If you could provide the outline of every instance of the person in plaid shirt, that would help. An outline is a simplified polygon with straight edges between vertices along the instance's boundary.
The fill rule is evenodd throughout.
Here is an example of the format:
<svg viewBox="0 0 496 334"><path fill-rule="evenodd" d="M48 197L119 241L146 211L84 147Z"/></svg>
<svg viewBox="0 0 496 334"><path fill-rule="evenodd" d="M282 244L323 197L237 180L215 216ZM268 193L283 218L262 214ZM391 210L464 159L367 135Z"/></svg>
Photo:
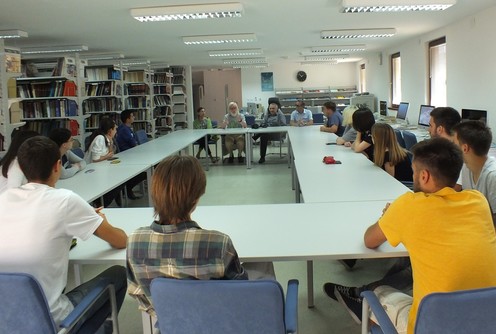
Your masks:
<svg viewBox="0 0 496 334"><path fill-rule="evenodd" d="M155 316L149 287L152 280L157 277L164 277L180 279L248 279L248 275L239 260L237 253L229 236L217 231L203 229L195 222L191 220L191 214L194 210L201 196L205 193L206 183L206 176L198 160L191 156L171 156L162 161L155 169L152 181L151 194L157 219L149 226L140 228L129 236L127 246L127 262L128 294L138 300L141 309Z"/></svg>

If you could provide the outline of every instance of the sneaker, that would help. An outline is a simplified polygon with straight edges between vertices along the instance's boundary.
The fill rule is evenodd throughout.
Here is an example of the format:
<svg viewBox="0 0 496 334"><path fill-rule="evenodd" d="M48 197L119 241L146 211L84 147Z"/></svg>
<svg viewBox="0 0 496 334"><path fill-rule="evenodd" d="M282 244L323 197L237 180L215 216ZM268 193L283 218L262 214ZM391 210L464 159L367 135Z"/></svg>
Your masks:
<svg viewBox="0 0 496 334"><path fill-rule="evenodd" d="M362 308L362 299L350 295L350 292L355 289L348 287L337 285L335 287L334 293L339 303L341 303L347 310L353 319L359 324L361 324Z"/></svg>
<svg viewBox="0 0 496 334"><path fill-rule="evenodd" d="M261 157L258 162L260 164L266 163L265 162L265 158Z"/></svg>
<svg viewBox="0 0 496 334"><path fill-rule="evenodd" d="M336 285L337 284L331 283L325 283L323 286L323 290L326 295L332 299L336 301L337 301L337 299L334 293Z"/></svg>

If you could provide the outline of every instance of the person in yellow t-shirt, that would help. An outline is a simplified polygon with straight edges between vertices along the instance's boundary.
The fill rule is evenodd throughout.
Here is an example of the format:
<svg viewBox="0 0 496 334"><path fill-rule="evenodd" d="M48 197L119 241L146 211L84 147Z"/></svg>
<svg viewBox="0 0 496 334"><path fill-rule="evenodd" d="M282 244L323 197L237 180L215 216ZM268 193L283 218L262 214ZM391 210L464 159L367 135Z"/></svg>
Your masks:
<svg viewBox="0 0 496 334"><path fill-rule="evenodd" d="M461 151L455 144L443 138L436 138L420 143L413 147L413 169L414 193L406 193L385 208L384 213L378 222L368 228L364 236L365 245L369 248L377 248L387 240L393 247L402 242L409 253L413 270L413 298L389 287L381 286L374 290L382 304L395 307L395 301L402 304L394 310L396 319L391 319L400 333L404 332L407 323L407 333L413 333L418 306L423 297L433 292L445 292L496 286L496 236L488 203L484 196L476 190L464 190L457 193L454 188L463 163Z"/></svg>

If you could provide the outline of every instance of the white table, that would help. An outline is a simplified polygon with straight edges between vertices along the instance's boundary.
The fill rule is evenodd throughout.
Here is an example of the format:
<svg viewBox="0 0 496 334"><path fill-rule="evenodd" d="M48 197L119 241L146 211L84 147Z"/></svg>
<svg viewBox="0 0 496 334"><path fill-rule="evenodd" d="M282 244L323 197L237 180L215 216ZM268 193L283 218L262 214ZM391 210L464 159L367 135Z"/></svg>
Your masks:
<svg viewBox="0 0 496 334"><path fill-rule="evenodd" d="M122 163L113 164L109 161L88 164L86 168L72 177L67 179L59 180L56 185L57 188L63 188L71 190L81 196L85 201L90 202L102 196L109 191L123 184L135 176L143 172L148 172L150 166L146 164L130 164Z"/></svg>
<svg viewBox="0 0 496 334"><path fill-rule="evenodd" d="M221 206L199 206L191 216L202 228L218 230L229 235L232 239L241 261L253 262L262 261L287 261L306 260L310 270L312 260L367 258L380 258L406 256L406 250L401 246L393 249L387 242L375 250L367 249L363 243L363 234L366 228L372 224L380 217L386 201L352 202L301 204L277 204ZM105 241L92 236L89 240L79 243L70 253L70 264L74 265L76 279L81 278L81 264L125 264L126 250L112 249ZM110 223L125 230L128 234L142 226L150 225L153 220L153 208L122 208L120 209L105 209L104 211ZM313 306L313 271L308 270L308 292L309 306ZM253 218L245 212L257 212L257 220Z"/></svg>

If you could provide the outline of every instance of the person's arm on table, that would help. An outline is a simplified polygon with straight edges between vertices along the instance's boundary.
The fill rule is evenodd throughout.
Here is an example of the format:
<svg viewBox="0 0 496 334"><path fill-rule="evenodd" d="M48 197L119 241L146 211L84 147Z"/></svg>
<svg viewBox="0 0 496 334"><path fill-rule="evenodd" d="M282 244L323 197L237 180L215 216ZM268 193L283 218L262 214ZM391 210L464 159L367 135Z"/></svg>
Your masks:
<svg viewBox="0 0 496 334"><path fill-rule="evenodd" d="M95 231L94 235L108 242L111 246L115 248L120 249L126 248L127 238L126 233L122 230L111 225L107 220L105 215L101 211L100 213L101 207L95 210L103 219L102 223L99 226Z"/></svg>

